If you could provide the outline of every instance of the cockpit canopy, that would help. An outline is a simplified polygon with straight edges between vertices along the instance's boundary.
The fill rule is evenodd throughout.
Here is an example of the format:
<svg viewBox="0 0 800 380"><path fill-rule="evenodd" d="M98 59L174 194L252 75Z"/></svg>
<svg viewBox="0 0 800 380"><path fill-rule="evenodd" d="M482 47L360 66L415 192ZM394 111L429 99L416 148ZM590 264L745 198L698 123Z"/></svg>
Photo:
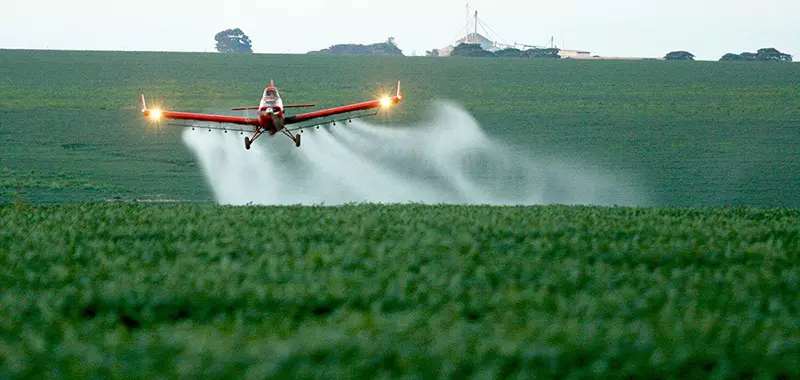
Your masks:
<svg viewBox="0 0 800 380"><path fill-rule="evenodd" d="M283 108L281 99L277 90L273 87L267 87L264 92L264 94L260 104L259 111L260 114L264 114L279 113Z"/></svg>
<svg viewBox="0 0 800 380"><path fill-rule="evenodd" d="M269 89L265 89L264 94L264 96L265 98L270 97L278 97L278 93L277 90L267 88Z"/></svg>

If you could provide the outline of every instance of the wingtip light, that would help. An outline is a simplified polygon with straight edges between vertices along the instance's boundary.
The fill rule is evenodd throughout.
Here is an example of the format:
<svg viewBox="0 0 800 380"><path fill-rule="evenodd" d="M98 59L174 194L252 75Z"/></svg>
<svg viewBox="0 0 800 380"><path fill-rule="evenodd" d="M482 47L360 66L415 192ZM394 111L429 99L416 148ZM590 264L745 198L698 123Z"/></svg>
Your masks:
<svg viewBox="0 0 800 380"><path fill-rule="evenodd" d="M162 111L159 109L150 109L149 112L149 117L154 120L159 120L162 116Z"/></svg>

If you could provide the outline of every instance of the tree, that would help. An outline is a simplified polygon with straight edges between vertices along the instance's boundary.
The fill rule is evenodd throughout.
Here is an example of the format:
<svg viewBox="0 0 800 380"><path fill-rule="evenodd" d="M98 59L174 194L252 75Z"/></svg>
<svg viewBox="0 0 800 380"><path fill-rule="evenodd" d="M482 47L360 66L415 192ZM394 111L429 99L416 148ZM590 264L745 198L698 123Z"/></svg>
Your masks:
<svg viewBox="0 0 800 380"><path fill-rule="evenodd" d="M496 52L495 53L496 56L501 57L523 57L523 53L524 52L519 49L513 48L505 48L507 49L500 50Z"/></svg>
<svg viewBox="0 0 800 380"><path fill-rule="evenodd" d="M744 59L741 54L728 53L726 54L720 58L720 61L743 61Z"/></svg>
<svg viewBox="0 0 800 380"><path fill-rule="evenodd" d="M393 37L389 37L386 42L372 44L368 45L356 44L340 44L331 46L328 48L317 51L311 51L307 54L347 55L364 56L404 56L402 50L397 46Z"/></svg>
<svg viewBox="0 0 800 380"><path fill-rule="evenodd" d="M666 60L683 60L694 61L695 56L693 54L686 51L674 51L669 53L663 58Z"/></svg>
<svg viewBox="0 0 800 380"><path fill-rule="evenodd" d="M756 53L745 52L740 54L729 53L724 55L719 61L769 61L792 62L793 57L791 55L783 53L774 48L762 48Z"/></svg>
<svg viewBox="0 0 800 380"><path fill-rule="evenodd" d="M532 49L524 50L523 55L525 57L536 58L547 58L558 59L562 58L559 56L560 49L556 48L545 48L543 49L536 48Z"/></svg>
<svg viewBox="0 0 800 380"><path fill-rule="evenodd" d="M426 51L425 55L429 57L437 57L440 55L439 50L440 49L433 49L429 51Z"/></svg>
<svg viewBox="0 0 800 380"><path fill-rule="evenodd" d="M758 54L746 52L739 55L741 56L743 61L754 61L759 60L758 58Z"/></svg>
<svg viewBox="0 0 800 380"><path fill-rule="evenodd" d="M452 56L477 57L491 57L495 55L492 52L484 50L479 44L471 44L461 43L452 50L451 55Z"/></svg>
<svg viewBox="0 0 800 380"><path fill-rule="evenodd" d="M224 53L252 53L252 49L251 42L248 36L243 33L241 29L237 28L235 29L228 29L220 32L215 35L215 40L217 41L216 46L217 51Z"/></svg>
<svg viewBox="0 0 800 380"><path fill-rule="evenodd" d="M792 56L788 54L783 53L774 48L762 48L757 51L757 55L759 60L766 61L773 61L792 62Z"/></svg>

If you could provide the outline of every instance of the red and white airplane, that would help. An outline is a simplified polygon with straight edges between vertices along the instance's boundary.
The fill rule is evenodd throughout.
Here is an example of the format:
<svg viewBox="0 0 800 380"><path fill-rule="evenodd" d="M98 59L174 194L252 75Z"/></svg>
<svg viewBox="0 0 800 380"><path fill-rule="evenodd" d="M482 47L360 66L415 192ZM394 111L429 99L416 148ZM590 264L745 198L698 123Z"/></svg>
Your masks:
<svg viewBox="0 0 800 380"><path fill-rule="evenodd" d="M292 140L298 148L301 142L300 135L292 132L325 124L357 118L375 115L381 109L387 109L394 104L398 104L403 97L400 90L400 82L398 82L396 96L385 96L374 100L327 109L298 114L289 116L285 114L285 110L291 108L314 107L314 104L304 104L284 105L279 93L271 79L270 86L265 89L258 107L243 107L231 108L235 111L257 110L257 118L166 111L157 108L149 109L146 104L144 94L141 98L143 115L156 121L163 119L185 120L245 126L232 128L201 125L169 124L185 127L214 129L244 133L252 133L252 137L248 136L244 138L245 148L249 150L253 142L264 133L271 135L281 132ZM331 116L350 114L346 117L334 120L323 120ZM374 111L368 114L364 111Z"/></svg>

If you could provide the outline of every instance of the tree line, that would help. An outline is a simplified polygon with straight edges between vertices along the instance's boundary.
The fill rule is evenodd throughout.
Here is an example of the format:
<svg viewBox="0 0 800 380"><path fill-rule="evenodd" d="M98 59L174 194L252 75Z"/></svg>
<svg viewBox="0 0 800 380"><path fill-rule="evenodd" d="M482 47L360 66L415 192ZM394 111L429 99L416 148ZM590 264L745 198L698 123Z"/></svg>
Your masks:
<svg viewBox="0 0 800 380"><path fill-rule="evenodd" d="M782 52L774 48L763 48L754 53L745 52L738 54L732 53L728 53L722 56L718 61L768 61L791 62L793 61L793 56ZM665 55L664 60L689 60L693 61L695 57L692 53L685 51L674 51Z"/></svg>
<svg viewBox="0 0 800 380"><path fill-rule="evenodd" d="M393 37L389 37L385 42L366 45L358 44L344 44L334 45L328 48L317 51L308 52L308 54L327 54L350 55L383 56L404 56L401 49L398 48Z"/></svg>
<svg viewBox="0 0 800 380"><path fill-rule="evenodd" d="M792 55L781 52L774 48L764 48L758 50L757 53L744 52L739 54L729 53L720 58L720 61L773 61L792 62L793 58Z"/></svg>
<svg viewBox="0 0 800 380"><path fill-rule="evenodd" d="M552 58L557 59L561 58L559 54L560 49L554 48L538 48L523 50L512 48L508 48L493 52L485 50L478 44L461 43L452 50L449 56L478 57L502 57L525 58ZM439 56L439 49L435 49L426 52L426 56Z"/></svg>

